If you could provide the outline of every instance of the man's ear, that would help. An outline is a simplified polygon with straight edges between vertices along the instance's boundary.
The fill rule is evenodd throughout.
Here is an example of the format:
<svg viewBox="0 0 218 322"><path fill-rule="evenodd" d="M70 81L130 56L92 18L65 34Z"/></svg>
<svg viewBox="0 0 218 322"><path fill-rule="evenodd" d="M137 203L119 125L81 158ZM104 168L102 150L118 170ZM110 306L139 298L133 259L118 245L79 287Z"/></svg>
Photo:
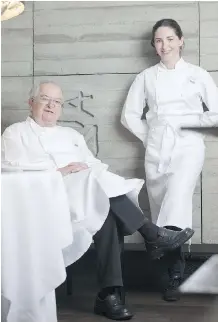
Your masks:
<svg viewBox="0 0 218 322"><path fill-rule="evenodd" d="M33 98L30 98L28 101L31 111L32 110L33 100Z"/></svg>

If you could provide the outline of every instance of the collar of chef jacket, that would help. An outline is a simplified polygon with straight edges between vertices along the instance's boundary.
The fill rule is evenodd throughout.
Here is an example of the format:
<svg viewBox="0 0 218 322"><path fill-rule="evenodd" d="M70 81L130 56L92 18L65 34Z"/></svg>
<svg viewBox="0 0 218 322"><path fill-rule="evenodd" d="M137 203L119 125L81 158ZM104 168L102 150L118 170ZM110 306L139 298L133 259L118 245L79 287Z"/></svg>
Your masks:
<svg viewBox="0 0 218 322"><path fill-rule="evenodd" d="M26 120L26 121L31 124L30 125L34 132L38 135L46 133L50 133L55 130L57 129L57 126L56 125L51 127L43 127L39 125L39 124L34 121L34 119L29 116L28 116Z"/></svg>
<svg viewBox="0 0 218 322"><path fill-rule="evenodd" d="M179 61L176 64L174 69L168 69L161 60L159 63L159 67L158 65L159 70L166 70L170 71L181 70L187 67L187 64L182 57L181 57ZM208 111L208 107L207 106L201 97L202 103L202 108L204 112ZM190 79L191 82L195 81L194 79Z"/></svg>
<svg viewBox="0 0 218 322"><path fill-rule="evenodd" d="M180 59L176 64L174 69L172 69L173 70L177 69L175 70L177 70L185 68L187 65L183 58L180 58ZM160 61L159 66L160 69L165 69L166 71L166 69L170 71L171 71L172 70L167 68L162 61Z"/></svg>

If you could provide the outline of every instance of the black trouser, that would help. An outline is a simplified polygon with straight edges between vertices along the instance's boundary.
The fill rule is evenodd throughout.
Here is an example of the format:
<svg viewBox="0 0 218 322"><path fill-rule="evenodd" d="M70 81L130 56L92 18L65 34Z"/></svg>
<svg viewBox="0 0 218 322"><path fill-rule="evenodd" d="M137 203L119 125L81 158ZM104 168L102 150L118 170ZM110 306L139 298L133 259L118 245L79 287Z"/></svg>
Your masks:
<svg viewBox="0 0 218 322"><path fill-rule="evenodd" d="M124 242L124 236L133 234L136 231L148 220L140 210L133 203L126 195L113 198L110 198L110 209L109 214L102 228L97 232L93 238L97 254L97 269L98 281L101 288L113 286L123 286L121 259L121 254ZM154 226L151 222L151 229Z"/></svg>
<svg viewBox="0 0 218 322"><path fill-rule="evenodd" d="M169 277L172 279L183 279L184 275L185 267L185 259L184 254L181 247L179 247L179 248L168 254L167 258L168 264L168 269Z"/></svg>

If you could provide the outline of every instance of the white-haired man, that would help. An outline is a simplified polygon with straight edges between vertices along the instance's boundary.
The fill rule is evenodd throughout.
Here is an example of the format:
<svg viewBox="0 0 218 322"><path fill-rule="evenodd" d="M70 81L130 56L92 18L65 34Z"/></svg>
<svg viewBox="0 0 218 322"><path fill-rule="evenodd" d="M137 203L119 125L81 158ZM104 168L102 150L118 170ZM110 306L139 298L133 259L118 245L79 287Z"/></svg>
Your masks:
<svg viewBox="0 0 218 322"><path fill-rule="evenodd" d="M72 219L74 242L66 252L69 264L73 263L85 253L93 240L97 251L98 271L98 280L101 287L96 299L94 311L111 319L120 320L131 319L133 315L122 300L121 291L123 284L120 255L124 236L138 231L144 237L146 248L150 251L153 258L161 257L167 252L179 247L193 236L194 231L188 228L177 232L158 227L146 219L140 208L137 205L137 195L143 184L143 180L137 179L125 179L108 171L107 166L93 156L88 148L82 135L72 128L58 126L57 122L61 114L63 103L63 96L61 88L53 82L43 82L36 88L32 90L29 101L31 115L23 122L16 123L8 127L2 135L2 158L3 166L9 166L19 168L53 169L61 172L68 196Z"/></svg>

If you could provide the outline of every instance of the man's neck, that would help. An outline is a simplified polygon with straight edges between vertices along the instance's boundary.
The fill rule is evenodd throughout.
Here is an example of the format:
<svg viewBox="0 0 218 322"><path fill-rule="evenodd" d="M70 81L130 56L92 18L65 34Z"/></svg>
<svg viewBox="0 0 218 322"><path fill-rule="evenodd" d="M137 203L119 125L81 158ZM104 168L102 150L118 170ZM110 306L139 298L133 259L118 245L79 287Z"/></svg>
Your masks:
<svg viewBox="0 0 218 322"><path fill-rule="evenodd" d="M30 116L33 120L33 121L39 125L39 126L44 127L52 127L56 126L56 123L43 122L42 120L37 120L33 118L35 117L31 116Z"/></svg>

